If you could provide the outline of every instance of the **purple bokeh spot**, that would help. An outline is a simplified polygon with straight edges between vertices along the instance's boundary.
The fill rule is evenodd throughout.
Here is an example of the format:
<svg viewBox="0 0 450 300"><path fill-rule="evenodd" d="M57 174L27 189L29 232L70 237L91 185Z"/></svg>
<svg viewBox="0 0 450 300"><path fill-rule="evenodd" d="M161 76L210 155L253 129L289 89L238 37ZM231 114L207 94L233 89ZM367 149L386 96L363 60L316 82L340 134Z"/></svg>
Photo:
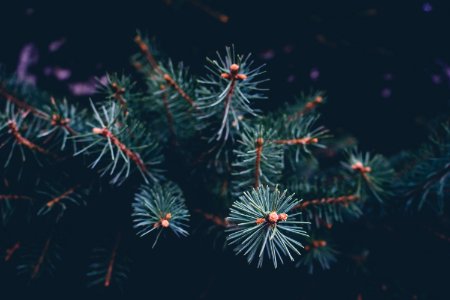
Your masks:
<svg viewBox="0 0 450 300"><path fill-rule="evenodd" d="M89 80L82 82L78 82L70 83L69 85L69 89L73 95L78 96L89 96L95 94L97 90L98 85L101 84L106 84L107 80L106 76L102 76L101 78L90 78Z"/></svg>
<svg viewBox="0 0 450 300"><path fill-rule="evenodd" d="M285 45L283 48L284 53L288 54L292 53L294 49L293 45L287 44L289 45Z"/></svg>
<svg viewBox="0 0 450 300"><path fill-rule="evenodd" d="M393 80L393 76L392 73L386 73L383 75L383 79L387 81L389 81Z"/></svg>
<svg viewBox="0 0 450 300"><path fill-rule="evenodd" d="M392 93L391 89L387 88L383 88L381 92L381 97L386 98L386 99L391 97Z"/></svg>
<svg viewBox="0 0 450 300"><path fill-rule="evenodd" d="M48 47L50 53L51 52L55 52L61 48L65 43L66 42L65 38L61 38L59 39L54 41L50 43Z"/></svg>
<svg viewBox="0 0 450 300"><path fill-rule="evenodd" d="M450 67L446 67L445 70L446 75L449 79L450 77Z"/></svg>
<svg viewBox="0 0 450 300"><path fill-rule="evenodd" d="M34 14L34 9L30 7L25 10L25 14L28 16L30 16Z"/></svg>
<svg viewBox="0 0 450 300"><path fill-rule="evenodd" d="M287 82L289 83L293 83L294 82L296 78L295 75L292 74L287 77Z"/></svg>
<svg viewBox="0 0 450 300"><path fill-rule="evenodd" d="M318 80L318 79L320 75L320 73L318 69L319 68L313 67L311 70L309 75L311 80L315 81Z"/></svg>
<svg viewBox="0 0 450 300"><path fill-rule="evenodd" d="M69 79L71 75L71 70L63 68L57 67L56 66L53 70L53 72L55 76L58 80L63 81Z"/></svg>
<svg viewBox="0 0 450 300"><path fill-rule="evenodd" d="M35 85L37 80L36 76L28 72L29 67L34 65L38 62L39 58L39 53L37 48L34 44L30 43L24 46L21 51L19 55L19 59L17 69L16 71L18 80L30 84Z"/></svg>
<svg viewBox="0 0 450 300"><path fill-rule="evenodd" d="M433 74L431 78L433 83L436 84L440 84L442 83L442 79L440 75L436 74Z"/></svg>
<svg viewBox="0 0 450 300"><path fill-rule="evenodd" d="M265 60L269 60L273 59L275 55L275 51L273 49L270 49L266 50L260 53L260 57Z"/></svg>
<svg viewBox="0 0 450 300"><path fill-rule="evenodd" d="M432 3L426 2L422 5L422 10L426 13L428 13L432 11L433 9L432 5L430 4Z"/></svg>

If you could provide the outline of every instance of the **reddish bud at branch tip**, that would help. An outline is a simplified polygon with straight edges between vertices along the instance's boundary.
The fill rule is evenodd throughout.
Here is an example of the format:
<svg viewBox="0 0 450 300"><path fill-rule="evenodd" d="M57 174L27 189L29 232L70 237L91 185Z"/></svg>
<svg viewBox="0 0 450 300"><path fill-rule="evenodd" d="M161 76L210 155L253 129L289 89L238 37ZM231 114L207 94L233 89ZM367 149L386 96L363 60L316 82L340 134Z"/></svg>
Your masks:
<svg viewBox="0 0 450 300"><path fill-rule="evenodd" d="M279 217L277 213L275 212L271 212L268 216L268 221L271 223L276 223L278 221Z"/></svg>
<svg viewBox="0 0 450 300"><path fill-rule="evenodd" d="M92 132L95 134L103 134L104 130L101 128L92 128Z"/></svg>
<svg viewBox="0 0 450 300"><path fill-rule="evenodd" d="M282 221L286 221L288 217L289 216L285 213L282 213L278 215L278 218Z"/></svg>
<svg viewBox="0 0 450 300"><path fill-rule="evenodd" d="M230 72L236 74L239 70L239 65L236 64L232 64L230 67Z"/></svg>

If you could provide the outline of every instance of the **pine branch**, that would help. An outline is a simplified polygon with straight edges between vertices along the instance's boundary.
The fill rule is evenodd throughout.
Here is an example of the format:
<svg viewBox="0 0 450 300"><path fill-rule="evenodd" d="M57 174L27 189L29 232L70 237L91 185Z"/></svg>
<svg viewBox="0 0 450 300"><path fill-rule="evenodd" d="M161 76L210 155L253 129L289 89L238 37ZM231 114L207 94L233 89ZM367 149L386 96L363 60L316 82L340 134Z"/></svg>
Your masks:
<svg viewBox="0 0 450 300"><path fill-rule="evenodd" d="M128 118L122 122L118 122L121 112L113 102L110 106L104 106L100 107L101 115L91 101L91 106L94 112L95 116L96 125L90 124L92 133L78 135L74 137L77 143L81 143L84 147L76 152L75 155L83 154L96 157L90 165L91 168L98 168L101 176L109 174L112 178L110 183L120 185L130 176L132 169L136 168L142 176L146 182L152 181L156 182L160 176L160 171L157 166L162 162L162 157L159 146L137 121L132 121ZM111 155L109 160L107 153L109 149Z"/></svg>
<svg viewBox="0 0 450 300"><path fill-rule="evenodd" d="M68 188L62 184L51 183L47 183L44 189L37 192L43 199L43 204L36 214L40 215L44 215L49 213L50 211L59 209L58 218L59 219L68 207L70 205L74 205L79 206L86 205L85 199L87 192L82 188L80 184L76 184Z"/></svg>
<svg viewBox="0 0 450 300"><path fill-rule="evenodd" d="M23 111L28 111L40 118L47 120L49 119L49 116L44 112L32 106L25 101L18 98L10 92L7 90L6 86L2 83L0 83L0 96L2 96L5 100L10 102L19 108L25 110Z"/></svg>
<svg viewBox="0 0 450 300"><path fill-rule="evenodd" d="M262 94L266 90L259 87L259 85L267 80L258 80L259 75L264 73L262 70L263 66L253 68L253 62L250 55L244 56L235 54L234 47L230 48L226 46L226 54L224 58L217 52L218 60L207 59L209 64L206 68L212 73L197 82L202 86L197 91L200 111L198 118L203 121L208 122L202 126L214 128L217 132L210 139L210 141L226 141L229 137L233 137L240 129L241 118L246 115L257 116L257 112L250 107L250 101L267 98Z"/></svg>
<svg viewBox="0 0 450 300"><path fill-rule="evenodd" d="M319 267L323 270L330 269L332 263L334 263L338 260L336 256L338 253L327 241L322 239L310 238L307 245L305 245L305 252L296 265L298 267L304 266L308 268L308 273L312 274L317 267Z"/></svg>
<svg viewBox="0 0 450 300"><path fill-rule="evenodd" d="M429 142L425 144L415 153L406 157L408 163L397 172L399 179L396 186L399 190L399 196L406 198L406 207L409 209L414 208L418 210L423 209L425 205L434 210L439 214L443 213L445 205L446 191L450 183L450 124L448 121L440 124L436 127L431 129L431 133L429 137Z"/></svg>
<svg viewBox="0 0 450 300"><path fill-rule="evenodd" d="M235 161L232 163L233 169L233 178L232 187L233 193L238 194L251 187L257 187L261 185L269 185L273 186L279 179L284 166L283 161L283 151L282 147L272 142L276 133L272 130L266 130L261 126L251 127L245 128L238 142L239 144L238 148L233 151L236 157Z"/></svg>
<svg viewBox="0 0 450 300"><path fill-rule="evenodd" d="M394 171L387 160L381 155L372 155L369 153L362 153L357 151L357 149L352 149L347 154L348 157L347 162L342 163L344 167L348 170L350 174L357 182L357 189L356 193L364 197L372 195L380 202L383 202L383 198L388 196L391 194L388 190L392 182Z"/></svg>
<svg viewBox="0 0 450 300"><path fill-rule="evenodd" d="M109 287L111 283L112 274L114 266L116 260L117 252L120 242L121 242L122 234L120 231L116 239L116 241L114 247L112 251L111 257L109 262L107 271L104 284L105 287Z"/></svg>
<svg viewBox="0 0 450 300"><path fill-rule="evenodd" d="M54 271L58 262L62 260L58 253L60 249L59 245L55 242L52 236L46 238L43 244L39 243L35 243L28 246L24 245L22 252L22 256L18 265L17 268L18 273L27 275L32 280L37 279L47 273L51 275Z"/></svg>
<svg viewBox="0 0 450 300"><path fill-rule="evenodd" d="M300 255L298 248L303 247L301 243L296 240L299 236L307 236L306 232L302 230L301 224L309 224L309 222L297 221L295 217L301 213L290 214L290 211L300 202L293 198L293 195L287 196L287 190L280 192L276 186L274 190L267 186L259 186L258 188L245 192L237 201L233 203L228 221L238 225L227 229L230 233L227 239L230 245L235 245L235 250L237 254L241 253L247 256L247 259L250 264L258 255L258 267L261 267L265 256L272 260L276 269L279 260L283 264L283 256L287 256L290 260L294 260L291 251Z"/></svg>
<svg viewBox="0 0 450 300"><path fill-rule="evenodd" d="M332 197L322 198L318 199L306 200L300 203L298 206L294 207L296 209L304 210L308 208L310 206L323 205L336 204L340 204L345 206L352 202L359 200L361 198L357 195L342 195L344 196Z"/></svg>
<svg viewBox="0 0 450 300"><path fill-rule="evenodd" d="M154 231L158 231L153 247L155 247L161 234L165 231L169 229L178 236L186 236L189 234L186 230L189 214L185 206L185 202L184 197L180 189L173 183L169 182L163 185L157 184L151 187L147 185L142 185L139 192L135 196L135 200L133 204L133 211L132 215L134 223L134 228L137 229L137 234L142 237Z"/></svg>
<svg viewBox="0 0 450 300"><path fill-rule="evenodd" d="M129 271L130 260L123 250L123 244L124 237L121 231L115 237L112 247L98 247L93 249L91 257L92 262L89 266L88 271L86 275L88 280L87 287L100 286L107 288L116 286L120 289L122 289L123 284L128 275Z"/></svg>

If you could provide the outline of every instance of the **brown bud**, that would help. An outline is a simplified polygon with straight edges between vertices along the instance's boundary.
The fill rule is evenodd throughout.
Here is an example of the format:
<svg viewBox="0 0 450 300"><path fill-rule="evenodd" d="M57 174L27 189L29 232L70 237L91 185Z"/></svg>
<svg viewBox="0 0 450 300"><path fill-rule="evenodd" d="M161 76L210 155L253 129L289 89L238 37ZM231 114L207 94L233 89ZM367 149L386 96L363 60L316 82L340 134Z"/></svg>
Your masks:
<svg viewBox="0 0 450 300"><path fill-rule="evenodd" d="M279 219L279 217L277 213L275 212L271 212L268 216L268 221L271 223L276 223Z"/></svg>
<svg viewBox="0 0 450 300"><path fill-rule="evenodd" d="M278 215L278 218L282 221L286 221L288 217L289 216L285 213L282 213Z"/></svg>
<svg viewBox="0 0 450 300"><path fill-rule="evenodd" d="M161 226L165 228L169 227L170 224L169 221L164 219L165 220L161 220Z"/></svg>
<svg viewBox="0 0 450 300"><path fill-rule="evenodd" d="M233 74L237 74L237 71L238 73L240 67L238 67L240 66L236 64L232 64L230 67L230 72Z"/></svg>

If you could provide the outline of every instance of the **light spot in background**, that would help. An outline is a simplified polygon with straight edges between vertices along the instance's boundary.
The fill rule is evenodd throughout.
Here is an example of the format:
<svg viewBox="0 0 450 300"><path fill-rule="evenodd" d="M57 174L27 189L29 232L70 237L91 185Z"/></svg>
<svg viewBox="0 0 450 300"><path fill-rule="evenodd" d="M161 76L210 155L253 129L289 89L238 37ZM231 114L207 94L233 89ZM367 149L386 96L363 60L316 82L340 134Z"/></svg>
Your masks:
<svg viewBox="0 0 450 300"><path fill-rule="evenodd" d="M311 80L314 81L318 80L318 79L320 75L320 73L318 69L319 68L313 67L311 70L309 75Z"/></svg>
<svg viewBox="0 0 450 300"><path fill-rule="evenodd" d="M442 83L442 79L440 75L436 74L433 74L431 77L433 83L436 84L440 84Z"/></svg>
<svg viewBox="0 0 450 300"><path fill-rule="evenodd" d="M386 73L383 75L383 79L386 81L391 81L393 80L393 76L392 73Z"/></svg>
<svg viewBox="0 0 450 300"><path fill-rule="evenodd" d="M275 55L275 51L273 49L269 49L267 50L266 50L260 53L260 55L261 59L265 60L269 60L273 59Z"/></svg>
<svg viewBox="0 0 450 300"><path fill-rule="evenodd" d="M57 67L55 67L48 66L44 68L44 75L48 76L52 76L53 75L56 79L60 81L64 81L70 78L72 73L70 69L68 69L56 66Z"/></svg>
<svg viewBox="0 0 450 300"><path fill-rule="evenodd" d="M293 83L294 82L296 78L295 75L292 74L287 77L287 82L289 83Z"/></svg>
<svg viewBox="0 0 450 300"><path fill-rule="evenodd" d="M30 16L34 14L34 9L30 7L25 10L25 15Z"/></svg>
<svg viewBox="0 0 450 300"><path fill-rule="evenodd" d="M19 81L23 82L28 84L35 85L37 79L35 75L29 73L29 68L37 63L39 59L39 53L37 48L34 44L30 43L24 46L21 51L19 55L19 59L16 71L17 77Z"/></svg>
<svg viewBox="0 0 450 300"><path fill-rule="evenodd" d="M389 88L383 88L381 91L381 97L386 99L391 97L392 93L391 89Z"/></svg>
<svg viewBox="0 0 450 300"><path fill-rule="evenodd" d="M66 40L65 38L61 38L59 39L54 41L49 44L48 47L49 52L56 52L58 50L65 44Z"/></svg>
<svg viewBox="0 0 450 300"><path fill-rule="evenodd" d="M285 54L289 54L292 53L294 49L293 45L288 44L283 47L283 51Z"/></svg>
<svg viewBox="0 0 450 300"><path fill-rule="evenodd" d="M86 81L82 82L78 82L70 83L69 85L69 89L73 95L78 96L89 96L95 94L97 90L97 86L100 84L106 84L107 80L106 76L102 76L101 78L93 78L93 77Z"/></svg>
<svg viewBox="0 0 450 300"><path fill-rule="evenodd" d="M58 80L63 81L69 79L71 75L71 71L68 69L63 68L59 67L55 67L53 70L53 72L55 76Z"/></svg>
<svg viewBox="0 0 450 300"><path fill-rule="evenodd" d="M432 3L426 2L422 5L422 10L426 13L430 13L433 9L432 5L430 4Z"/></svg>

